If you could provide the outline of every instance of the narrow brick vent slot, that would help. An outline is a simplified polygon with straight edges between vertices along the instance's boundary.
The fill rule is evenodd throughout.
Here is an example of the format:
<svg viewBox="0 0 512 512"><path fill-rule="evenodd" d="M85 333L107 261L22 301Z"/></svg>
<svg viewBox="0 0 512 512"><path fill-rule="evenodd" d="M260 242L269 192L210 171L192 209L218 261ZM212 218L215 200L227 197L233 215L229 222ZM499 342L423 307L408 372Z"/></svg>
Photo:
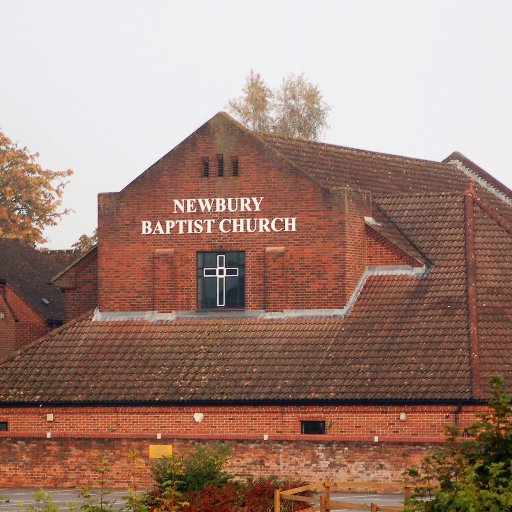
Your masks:
<svg viewBox="0 0 512 512"><path fill-rule="evenodd" d="M8 422L6 421L0 421L0 431L8 431Z"/></svg>
<svg viewBox="0 0 512 512"><path fill-rule="evenodd" d="M201 161L202 175L204 177L208 177L209 175L209 158L207 157L202 157Z"/></svg>
<svg viewBox="0 0 512 512"><path fill-rule="evenodd" d="M325 420L301 420L301 434L325 434Z"/></svg>
<svg viewBox="0 0 512 512"><path fill-rule="evenodd" d="M239 166L238 157L233 157L232 160L232 175L236 177L237 176L239 175Z"/></svg>
<svg viewBox="0 0 512 512"><path fill-rule="evenodd" d="M223 156L222 154L218 154L217 157L217 171L218 177L223 177L224 175L224 161Z"/></svg>

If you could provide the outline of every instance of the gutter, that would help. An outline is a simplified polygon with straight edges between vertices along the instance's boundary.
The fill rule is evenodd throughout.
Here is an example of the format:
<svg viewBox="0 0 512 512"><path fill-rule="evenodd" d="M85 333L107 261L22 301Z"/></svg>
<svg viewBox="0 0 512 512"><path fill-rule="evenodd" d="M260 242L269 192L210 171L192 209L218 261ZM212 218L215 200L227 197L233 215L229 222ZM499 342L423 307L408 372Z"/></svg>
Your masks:
<svg viewBox="0 0 512 512"><path fill-rule="evenodd" d="M435 405L454 405L458 408L464 405L484 405L489 403L485 400L476 398L460 399L452 399L347 399L320 399L256 400L186 400L182 401L176 400L154 401L143 400L109 401L54 401L10 402L0 401L0 409L9 408L40 407L139 407L171 407L226 406L345 406L412 406Z"/></svg>

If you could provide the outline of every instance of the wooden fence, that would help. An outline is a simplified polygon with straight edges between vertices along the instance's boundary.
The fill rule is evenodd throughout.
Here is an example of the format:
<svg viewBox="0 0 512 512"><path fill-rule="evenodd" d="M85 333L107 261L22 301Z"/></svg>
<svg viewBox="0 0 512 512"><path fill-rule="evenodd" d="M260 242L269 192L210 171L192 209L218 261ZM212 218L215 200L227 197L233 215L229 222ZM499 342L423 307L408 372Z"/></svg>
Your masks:
<svg viewBox="0 0 512 512"><path fill-rule="evenodd" d="M382 505L373 502L367 503L358 503L345 501L331 500L331 494L334 492L352 490L368 490L381 492L398 493L403 493L405 497L408 497L411 491L411 487L406 487L402 484L388 482L345 482L325 481L320 483L312 484L292 489L282 491L278 489L275 490L274 499L274 512L281 512L281 502L286 501L298 502L307 504L311 506L306 509L302 509L301 512L329 512L339 510L367 510L371 512L380 512L389 511L404 512L404 505ZM301 496L300 494L305 492L314 493L316 496Z"/></svg>

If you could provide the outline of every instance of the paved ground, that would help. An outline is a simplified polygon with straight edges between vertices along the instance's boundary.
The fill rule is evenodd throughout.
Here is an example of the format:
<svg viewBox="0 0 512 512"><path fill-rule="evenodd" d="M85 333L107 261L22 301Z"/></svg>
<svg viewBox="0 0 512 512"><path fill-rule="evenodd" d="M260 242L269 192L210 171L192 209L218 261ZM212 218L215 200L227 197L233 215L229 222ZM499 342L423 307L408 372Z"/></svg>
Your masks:
<svg viewBox="0 0 512 512"><path fill-rule="evenodd" d="M0 488L0 512L14 512L23 511L27 505L32 505L35 503L34 494L38 489L5 489ZM58 505L60 511L65 511L69 510L68 504L80 502L79 491L75 489L63 490L44 489L52 494L53 502ZM114 509L120 509L124 503L123 496L126 496L126 491L113 491L105 497L108 501L115 500ZM24 506L19 506L21 501Z"/></svg>
<svg viewBox="0 0 512 512"><path fill-rule="evenodd" d="M26 506L35 503L34 498L34 494L38 489L0 489L0 512L14 512L23 511ZM357 494L333 493L332 498L333 501L347 501L356 503L367 504L371 502L376 502L382 505L398 505L403 503L403 495L387 495L367 494L361 493ZM59 490L45 489L52 494L53 502L57 504L60 511L69 511L69 503L75 503L80 502L79 493L76 489L64 490ZM123 496L126 496L126 491L113 491L105 498L109 500L115 500L114 509L120 509L124 503ZM23 506L19 506L20 502L23 502Z"/></svg>
<svg viewBox="0 0 512 512"><path fill-rule="evenodd" d="M389 495L367 494L361 493L357 494L333 493L332 496L332 501L344 501L356 503L369 504L373 502L377 503L381 505L402 505L404 502L404 495Z"/></svg>

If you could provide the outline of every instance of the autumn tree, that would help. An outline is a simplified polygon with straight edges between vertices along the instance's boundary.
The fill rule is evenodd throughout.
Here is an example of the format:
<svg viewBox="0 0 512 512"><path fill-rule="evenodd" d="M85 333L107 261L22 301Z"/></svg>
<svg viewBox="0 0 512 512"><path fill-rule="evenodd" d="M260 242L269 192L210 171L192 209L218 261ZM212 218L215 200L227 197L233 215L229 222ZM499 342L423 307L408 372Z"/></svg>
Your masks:
<svg viewBox="0 0 512 512"><path fill-rule="evenodd" d="M303 74L297 75L292 74L284 78L279 89L272 91L265 83L260 74L251 70L247 78L240 97L232 99L228 102L229 111L236 117L249 129L290 138L300 138L310 140L318 140L328 126L327 119L330 106L325 103L317 86L310 83Z"/></svg>
<svg viewBox="0 0 512 512"><path fill-rule="evenodd" d="M246 78L246 82L243 88L243 95L238 98L230 100L228 104L231 112L248 128L254 131L269 132L272 127L272 104L273 94L271 90L267 87L260 74L251 70L249 74Z"/></svg>
<svg viewBox="0 0 512 512"><path fill-rule="evenodd" d="M4 133L0 131L0 237L9 238L18 238L32 245L40 244L46 241L43 235L44 228L54 225L68 210L59 211L63 189L67 183L66 178L72 174L72 170L54 171L43 168L37 161L39 155L30 153L26 147L19 147L8 138Z"/></svg>
<svg viewBox="0 0 512 512"><path fill-rule="evenodd" d="M88 252L93 246L97 244L98 241L97 228L94 231L92 236L90 236L83 234L79 237L78 241L73 244L72 247L73 249L81 254Z"/></svg>

